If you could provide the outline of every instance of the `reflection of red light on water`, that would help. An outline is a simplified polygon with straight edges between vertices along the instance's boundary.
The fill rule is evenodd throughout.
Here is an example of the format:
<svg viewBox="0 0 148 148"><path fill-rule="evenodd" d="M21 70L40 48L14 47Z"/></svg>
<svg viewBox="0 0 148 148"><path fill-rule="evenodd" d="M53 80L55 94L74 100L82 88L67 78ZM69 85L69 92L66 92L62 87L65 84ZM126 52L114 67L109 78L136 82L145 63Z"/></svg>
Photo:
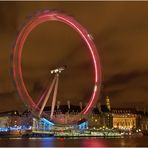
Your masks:
<svg viewBox="0 0 148 148"><path fill-rule="evenodd" d="M104 142L100 139L90 139L92 138L86 140L86 139L83 140L81 144L82 144L83 147L107 147Z"/></svg>
<svg viewBox="0 0 148 148"><path fill-rule="evenodd" d="M64 138L61 138L58 140L63 141L64 141Z"/></svg>

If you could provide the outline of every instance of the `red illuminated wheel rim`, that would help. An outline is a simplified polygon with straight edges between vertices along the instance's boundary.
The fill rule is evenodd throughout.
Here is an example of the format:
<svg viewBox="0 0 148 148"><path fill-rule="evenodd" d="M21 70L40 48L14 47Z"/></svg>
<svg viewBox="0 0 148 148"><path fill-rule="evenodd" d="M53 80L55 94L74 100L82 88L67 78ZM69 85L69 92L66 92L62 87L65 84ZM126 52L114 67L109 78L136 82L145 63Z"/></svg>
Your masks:
<svg viewBox="0 0 148 148"><path fill-rule="evenodd" d="M25 85L22 74L21 64L22 50L25 42L30 32L37 26L42 23L49 21L57 21L62 22L67 25L74 29L81 37L84 41L88 48L89 49L85 52L89 52L91 56L91 61L93 65L94 77L93 82L94 80L94 86L91 96L88 103L79 115L85 115L91 111L97 100L99 92L100 92L101 78L101 72L100 61L98 53L95 45L91 36L83 26L73 18L63 13L57 11L53 11L47 10L35 15L32 19L27 22L19 33L16 40L15 45L13 49L12 60L13 66L12 64L13 77L18 93L21 99L26 103L28 107L33 113L38 114L39 109L31 96L29 94ZM61 123L61 121L55 120L54 119L52 120L58 123Z"/></svg>

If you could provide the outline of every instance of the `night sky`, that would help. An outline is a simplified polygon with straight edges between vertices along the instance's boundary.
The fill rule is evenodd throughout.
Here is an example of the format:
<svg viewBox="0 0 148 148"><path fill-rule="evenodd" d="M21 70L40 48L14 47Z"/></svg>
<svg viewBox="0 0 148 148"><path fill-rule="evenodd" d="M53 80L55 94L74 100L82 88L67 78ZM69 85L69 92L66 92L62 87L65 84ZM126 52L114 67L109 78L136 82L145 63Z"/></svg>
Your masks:
<svg viewBox="0 0 148 148"><path fill-rule="evenodd" d="M111 100L111 106L116 107L138 107L139 109L148 108L148 101L147 97L148 89L148 27L148 2L0 2L0 83L0 111L4 111L16 109L24 111L25 107L21 99L18 95L13 83L12 77L10 73L10 68L12 64L10 58L13 45L19 30L23 25L34 13L44 9L54 9L63 11L72 16L87 28L88 32L94 37L94 41L98 50L101 61L102 73L102 89L100 98L100 102L104 104L104 96L109 95ZM71 100L71 103L77 104L81 101L85 104L89 100L93 85L93 77L92 66L90 56L84 43L78 34L69 27L60 22L47 22L39 26L32 31L25 43L22 56L22 65L23 77L28 91L35 101L41 94L51 81L53 77L50 73L50 70L61 65L67 65L67 69L61 74L57 99L65 105L67 100Z"/></svg>

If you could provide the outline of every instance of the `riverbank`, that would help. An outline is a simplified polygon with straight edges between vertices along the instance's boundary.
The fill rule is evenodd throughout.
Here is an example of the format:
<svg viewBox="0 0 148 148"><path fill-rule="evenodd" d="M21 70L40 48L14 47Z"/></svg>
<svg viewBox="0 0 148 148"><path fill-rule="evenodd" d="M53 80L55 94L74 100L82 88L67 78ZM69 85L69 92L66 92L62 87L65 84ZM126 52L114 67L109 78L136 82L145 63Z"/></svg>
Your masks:
<svg viewBox="0 0 148 148"><path fill-rule="evenodd" d="M141 132L133 132L121 131L123 132L114 129L98 130L92 130L88 129L84 130L78 130L74 129L76 130L63 130L43 131L27 130L22 131L20 130L10 131L0 132L0 137L5 138L18 137L22 138L39 137L131 137L129 136L134 137L143 136L143 133Z"/></svg>

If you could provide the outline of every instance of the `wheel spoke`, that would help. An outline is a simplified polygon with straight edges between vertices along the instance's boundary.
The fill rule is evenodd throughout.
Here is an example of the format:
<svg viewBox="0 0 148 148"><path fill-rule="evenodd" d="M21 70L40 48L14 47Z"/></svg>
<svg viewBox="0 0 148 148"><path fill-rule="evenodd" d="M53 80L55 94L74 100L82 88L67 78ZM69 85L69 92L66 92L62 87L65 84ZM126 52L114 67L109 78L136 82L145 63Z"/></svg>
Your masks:
<svg viewBox="0 0 148 148"><path fill-rule="evenodd" d="M44 109L45 105L46 105L50 95L55 83L57 78L55 76L50 87L44 100L40 110L39 113L39 117L40 117Z"/></svg>
<svg viewBox="0 0 148 148"><path fill-rule="evenodd" d="M57 72L56 77L57 77L54 90L53 98L52 102L51 111L50 118L52 119L54 111L56 100L57 92L59 79L59 74Z"/></svg>
<svg viewBox="0 0 148 148"><path fill-rule="evenodd" d="M36 105L36 109L37 109L45 97L45 96L47 93L49 89L48 86L47 88L39 99L39 100Z"/></svg>

